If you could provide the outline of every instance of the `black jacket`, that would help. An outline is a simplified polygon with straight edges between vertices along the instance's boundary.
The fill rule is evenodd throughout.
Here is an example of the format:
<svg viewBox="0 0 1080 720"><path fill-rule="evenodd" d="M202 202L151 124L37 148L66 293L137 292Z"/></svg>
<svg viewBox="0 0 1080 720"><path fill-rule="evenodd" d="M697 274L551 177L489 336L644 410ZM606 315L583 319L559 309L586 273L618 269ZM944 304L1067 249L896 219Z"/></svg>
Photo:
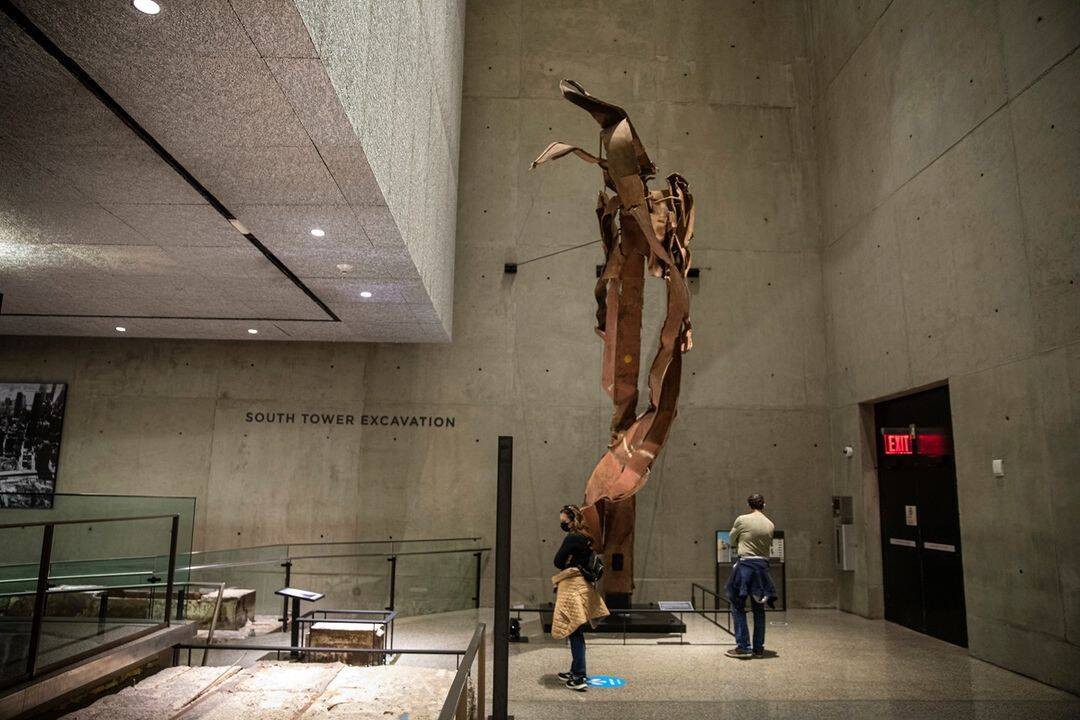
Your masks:
<svg viewBox="0 0 1080 720"><path fill-rule="evenodd" d="M584 535L571 532L566 534L561 546L555 555L554 564L557 569L563 570L569 567L578 567L587 560L590 554L590 540Z"/></svg>

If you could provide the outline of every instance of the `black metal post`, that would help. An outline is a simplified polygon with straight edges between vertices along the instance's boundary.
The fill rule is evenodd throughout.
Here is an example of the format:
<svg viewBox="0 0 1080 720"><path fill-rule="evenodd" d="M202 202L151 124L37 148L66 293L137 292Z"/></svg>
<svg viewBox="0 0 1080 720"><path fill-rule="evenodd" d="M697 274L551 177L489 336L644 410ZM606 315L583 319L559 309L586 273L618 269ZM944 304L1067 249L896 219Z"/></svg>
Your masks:
<svg viewBox="0 0 1080 720"><path fill-rule="evenodd" d="M721 577L719 560L715 564L715 585L714 589L715 591L714 598L715 608L719 610L719 600L721 589Z"/></svg>
<svg viewBox="0 0 1080 720"><path fill-rule="evenodd" d="M508 677L510 590L512 479L513 437L501 435L498 439L497 472L497 494L494 621L494 657L491 719L496 720L509 720L508 709Z"/></svg>
<svg viewBox="0 0 1080 720"><path fill-rule="evenodd" d="M482 552L477 552L473 554L476 559L475 573L475 587L474 608L480 609L481 589L482 557Z"/></svg>
<svg viewBox="0 0 1080 720"><path fill-rule="evenodd" d="M299 633L300 623L298 622L300 614L300 599L297 597L292 597L292 604L291 632L290 641L290 645L295 648L299 646ZM292 650L290 655L294 659L299 657L298 651Z"/></svg>
<svg viewBox="0 0 1080 720"><path fill-rule="evenodd" d="M54 526L50 524L43 527L42 545L39 563L39 569L28 648L27 667L27 673L29 677L33 677L35 671L43 619L46 608L49 569L51 564L51 556L53 540Z"/></svg>
<svg viewBox="0 0 1080 720"><path fill-rule="evenodd" d="M99 626L98 630L99 634L104 632L108 614L108 605L109 591L104 589L99 596Z"/></svg>
<svg viewBox="0 0 1080 720"><path fill-rule="evenodd" d="M172 593L174 586L174 582L176 563L176 555L179 525L179 515L173 515L171 523L171 532L169 556L164 605L164 621L166 625L171 624L172 598Z"/></svg>
<svg viewBox="0 0 1080 720"><path fill-rule="evenodd" d="M396 580L397 555L392 555L387 559L390 563L389 594L389 604L385 609L392 612L395 608Z"/></svg>
<svg viewBox="0 0 1080 720"><path fill-rule="evenodd" d="M288 597L283 598L282 623L282 630L283 634L287 628L289 604ZM288 560L280 565L285 568L284 587L290 587L291 579L291 573L292 561Z"/></svg>

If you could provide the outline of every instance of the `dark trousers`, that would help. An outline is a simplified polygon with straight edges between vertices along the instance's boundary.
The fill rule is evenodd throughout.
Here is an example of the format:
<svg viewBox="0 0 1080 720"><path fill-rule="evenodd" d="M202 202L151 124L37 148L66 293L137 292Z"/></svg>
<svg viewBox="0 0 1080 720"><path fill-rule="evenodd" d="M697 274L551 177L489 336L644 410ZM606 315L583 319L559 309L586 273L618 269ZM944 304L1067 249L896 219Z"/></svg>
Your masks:
<svg viewBox="0 0 1080 720"><path fill-rule="evenodd" d="M731 610L737 647L742 650L751 650L755 653L762 653L764 646L766 615L764 605L756 601L751 596L750 601L753 618L753 632L752 649L745 607L746 597L742 598L732 598Z"/></svg>
<svg viewBox="0 0 1080 720"><path fill-rule="evenodd" d="M586 660L585 625L581 625L568 636L572 658L572 662L570 671L573 676L577 678L582 678L586 677Z"/></svg>

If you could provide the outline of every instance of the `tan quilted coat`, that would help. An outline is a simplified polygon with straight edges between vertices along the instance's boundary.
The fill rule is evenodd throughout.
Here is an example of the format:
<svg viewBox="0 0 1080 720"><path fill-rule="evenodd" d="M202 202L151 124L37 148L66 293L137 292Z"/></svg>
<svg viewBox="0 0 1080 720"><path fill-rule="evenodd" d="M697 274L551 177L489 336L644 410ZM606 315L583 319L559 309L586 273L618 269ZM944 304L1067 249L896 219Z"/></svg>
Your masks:
<svg viewBox="0 0 1080 720"><path fill-rule="evenodd" d="M551 632L552 637L557 640L566 638L577 628L586 623L594 626L594 621L610 614L602 598L591 583L585 580L578 568L572 567L564 570L552 577L552 583L557 589L556 599Z"/></svg>

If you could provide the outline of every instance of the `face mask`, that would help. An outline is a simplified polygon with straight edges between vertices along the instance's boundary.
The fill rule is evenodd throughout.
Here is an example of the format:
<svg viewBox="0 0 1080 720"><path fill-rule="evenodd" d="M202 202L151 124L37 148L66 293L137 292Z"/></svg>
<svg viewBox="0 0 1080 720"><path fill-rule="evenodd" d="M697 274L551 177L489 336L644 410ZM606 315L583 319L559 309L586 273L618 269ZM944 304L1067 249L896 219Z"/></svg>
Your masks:
<svg viewBox="0 0 1080 720"><path fill-rule="evenodd" d="M560 524L561 529L565 532L569 532L571 528L570 524L569 523L565 521L561 521Z"/></svg>

